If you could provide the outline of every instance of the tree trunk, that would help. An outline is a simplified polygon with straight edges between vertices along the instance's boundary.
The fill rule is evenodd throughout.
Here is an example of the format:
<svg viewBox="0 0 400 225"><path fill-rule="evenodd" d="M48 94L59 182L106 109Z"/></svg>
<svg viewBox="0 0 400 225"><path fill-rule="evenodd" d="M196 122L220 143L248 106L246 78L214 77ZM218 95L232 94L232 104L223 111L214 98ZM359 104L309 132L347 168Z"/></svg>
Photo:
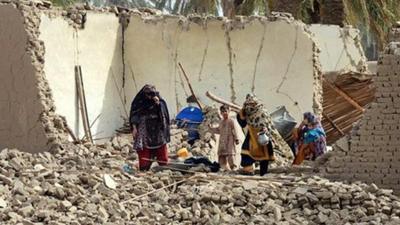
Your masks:
<svg viewBox="0 0 400 225"><path fill-rule="evenodd" d="M234 0L221 0L222 3L223 15L224 16L228 18L233 18L235 15L236 14L235 9Z"/></svg>

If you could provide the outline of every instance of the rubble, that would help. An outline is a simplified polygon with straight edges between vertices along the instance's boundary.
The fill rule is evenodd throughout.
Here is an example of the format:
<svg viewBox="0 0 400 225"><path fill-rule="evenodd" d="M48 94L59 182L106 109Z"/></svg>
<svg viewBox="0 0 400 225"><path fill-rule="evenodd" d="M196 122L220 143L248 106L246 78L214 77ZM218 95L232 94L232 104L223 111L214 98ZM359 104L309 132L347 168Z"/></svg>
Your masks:
<svg viewBox="0 0 400 225"><path fill-rule="evenodd" d="M1 152L0 170L3 177L7 177L8 181L0 180L0 224L43 224L47 223L90 224L222 224L226 223L241 224L350 224L398 224L400 220L400 200L389 190L380 189L374 184L369 185L361 183L348 184L334 182L308 174L269 174L263 177L197 173L189 176L179 172L165 171L145 174L141 176L126 173L120 168L123 164L131 161L120 156L120 152L114 149L110 151L101 146L71 145L52 153L41 153L34 155L13 149L6 149ZM22 166L17 168L9 164L11 160L19 162Z"/></svg>

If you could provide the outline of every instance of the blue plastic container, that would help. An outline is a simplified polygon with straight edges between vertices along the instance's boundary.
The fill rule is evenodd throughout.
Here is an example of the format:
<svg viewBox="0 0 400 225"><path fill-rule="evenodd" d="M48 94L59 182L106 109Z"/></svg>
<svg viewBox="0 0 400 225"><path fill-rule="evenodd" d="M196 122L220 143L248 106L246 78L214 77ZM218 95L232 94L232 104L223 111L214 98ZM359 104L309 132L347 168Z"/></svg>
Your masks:
<svg viewBox="0 0 400 225"><path fill-rule="evenodd" d="M204 119L202 111L199 108L195 107L186 107L180 111L176 117L177 125L178 127L183 129L187 131L188 133L189 138L189 142L199 139L198 127L202 122Z"/></svg>

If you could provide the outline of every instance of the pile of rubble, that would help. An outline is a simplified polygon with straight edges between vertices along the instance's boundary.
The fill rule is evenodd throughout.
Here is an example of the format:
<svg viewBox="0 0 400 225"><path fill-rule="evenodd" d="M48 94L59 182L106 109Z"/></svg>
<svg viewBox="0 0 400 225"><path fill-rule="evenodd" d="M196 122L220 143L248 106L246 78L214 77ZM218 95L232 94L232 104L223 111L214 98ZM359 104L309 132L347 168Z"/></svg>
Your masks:
<svg viewBox="0 0 400 225"><path fill-rule="evenodd" d="M265 177L253 177L199 173L186 175L179 172L165 171L140 175L121 167L132 160L123 157L126 146L120 139L115 139L104 146L69 145L52 153L46 152L33 155L15 150L1 150L0 155L0 224L156 224L311 224L396 224L400 224L400 200L389 191L377 188L374 184L370 185L358 183L349 185L306 175L285 175L271 174Z"/></svg>

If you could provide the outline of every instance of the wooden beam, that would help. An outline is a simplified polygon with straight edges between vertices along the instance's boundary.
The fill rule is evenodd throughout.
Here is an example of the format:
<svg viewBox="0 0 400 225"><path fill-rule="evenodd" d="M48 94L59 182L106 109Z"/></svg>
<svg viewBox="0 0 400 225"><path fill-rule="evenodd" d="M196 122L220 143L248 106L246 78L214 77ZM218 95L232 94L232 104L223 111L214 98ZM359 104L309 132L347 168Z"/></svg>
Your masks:
<svg viewBox="0 0 400 225"><path fill-rule="evenodd" d="M83 82L81 67L78 64L75 68L76 88L77 88L78 100L80 108L84 131L85 132L85 136L89 142L93 143L91 132L89 125L89 121L88 117L86 101L85 92Z"/></svg>
<svg viewBox="0 0 400 225"><path fill-rule="evenodd" d="M343 136L346 134L341 130L343 129L340 129L328 115L323 112L322 113L323 117L325 117L332 126Z"/></svg>
<svg viewBox="0 0 400 225"><path fill-rule="evenodd" d="M206 92L206 96L210 98L212 100L218 102L218 103L227 105L234 111L238 113L239 111L240 113L241 107L233 103L227 101L221 98L220 98L208 91Z"/></svg>
<svg viewBox="0 0 400 225"><path fill-rule="evenodd" d="M361 106L348 95L340 89L335 85L331 83L327 80L324 78L323 77L323 81L332 89L346 100L357 109L362 112L363 112L366 110Z"/></svg>
<svg viewBox="0 0 400 225"><path fill-rule="evenodd" d="M191 92L191 93L195 99L197 104L198 104L199 107L202 111L202 106L199 100L196 96L189 80L188 76L186 74L185 69L184 71L183 67L180 62L178 64L180 68L181 69L186 81L187 81L187 83Z"/></svg>

